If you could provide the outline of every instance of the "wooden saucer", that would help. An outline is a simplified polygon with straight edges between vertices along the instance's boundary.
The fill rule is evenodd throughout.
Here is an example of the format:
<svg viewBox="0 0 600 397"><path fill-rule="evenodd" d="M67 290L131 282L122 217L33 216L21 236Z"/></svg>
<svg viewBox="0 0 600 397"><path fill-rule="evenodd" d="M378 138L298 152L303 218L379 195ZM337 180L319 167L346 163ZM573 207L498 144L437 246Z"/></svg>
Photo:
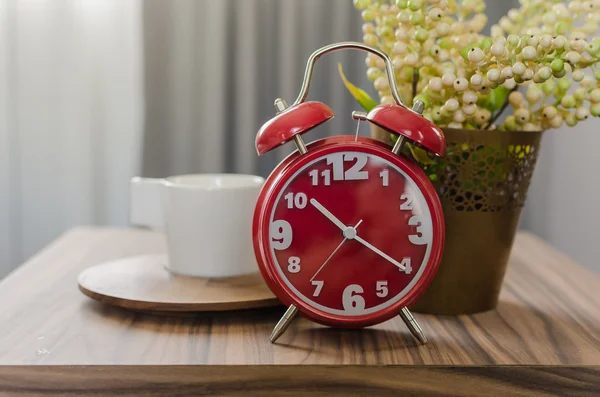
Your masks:
<svg viewBox="0 0 600 397"><path fill-rule="evenodd" d="M198 278L175 275L166 269L167 257L163 255L133 257L105 263L91 267L81 272L78 279L79 289L90 298L116 306L139 311L159 313L172 312L189 312L222 311L250 309L277 306L281 304L270 291L259 273L229 278Z"/></svg>

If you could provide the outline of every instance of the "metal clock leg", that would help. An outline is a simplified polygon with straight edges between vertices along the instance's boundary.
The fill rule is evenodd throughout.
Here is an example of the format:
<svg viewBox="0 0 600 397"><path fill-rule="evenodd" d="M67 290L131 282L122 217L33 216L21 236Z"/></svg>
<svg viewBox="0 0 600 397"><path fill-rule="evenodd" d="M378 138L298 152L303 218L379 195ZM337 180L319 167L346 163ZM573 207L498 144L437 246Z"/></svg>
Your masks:
<svg viewBox="0 0 600 397"><path fill-rule="evenodd" d="M399 314L402 319L415 338L422 344L427 344L427 339L420 326L412 314L407 307L403 307Z"/></svg>
<svg viewBox="0 0 600 397"><path fill-rule="evenodd" d="M274 328L270 336L271 343L274 343L286 330L298 312L298 308L292 303L279 321Z"/></svg>

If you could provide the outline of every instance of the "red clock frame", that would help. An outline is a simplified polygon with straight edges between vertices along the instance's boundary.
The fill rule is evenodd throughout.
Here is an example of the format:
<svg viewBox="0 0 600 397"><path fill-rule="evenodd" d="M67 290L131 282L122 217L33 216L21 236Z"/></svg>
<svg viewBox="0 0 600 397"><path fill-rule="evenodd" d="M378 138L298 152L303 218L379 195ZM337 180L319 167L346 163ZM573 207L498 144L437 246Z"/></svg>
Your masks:
<svg viewBox="0 0 600 397"><path fill-rule="evenodd" d="M350 328L361 328L385 321L397 315L401 308L412 304L423 294L435 275L443 253L445 234L443 211L438 197L433 186L425 174L416 163L404 157L394 154L389 146L369 138L360 137L355 141L355 136L338 136L315 141L307 146L308 152L302 155L296 152L284 159L271 174L265 183L258 198L253 221L253 240L255 252L260 271L273 293L286 305L295 304L303 315L323 325ZM376 156L388 161L401 169L412 179L423 195L430 212L432 224L432 233L431 252L423 273L415 285L399 300L377 312L355 316L347 316L328 313L312 306L303 300L287 286L276 269L277 265L270 254L270 240L269 229L270 215L276 203L277 196L290 177L311 161L325 155L341 151L358 151Z"/></svg>

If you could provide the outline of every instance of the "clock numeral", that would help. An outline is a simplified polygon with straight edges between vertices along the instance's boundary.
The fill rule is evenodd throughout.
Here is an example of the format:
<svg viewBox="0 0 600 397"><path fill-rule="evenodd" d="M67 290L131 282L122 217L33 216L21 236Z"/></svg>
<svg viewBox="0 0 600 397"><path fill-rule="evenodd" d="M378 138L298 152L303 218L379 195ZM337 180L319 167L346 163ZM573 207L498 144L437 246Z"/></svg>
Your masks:
<svg viewBox="0 0 600 397"><path fill-rule="evenodd" d="M285 250L291 245L292 241L292 234L293 236L291 225L287 221L283 220L275 220L270 226L269 233L270 231L271 245L275 250Z"/></svg>
<svg viewBox="0 0 600 397"><path fill-rule="evenodd" d="M412 226L416 226L416 230L417 234L413 234L408 236L409 240L412 244L419 245L424 245L429 243L431 239L431 227L425 225L423 220L421 216L413 216L409 219L408 224Z"/></svg>
<svg viewBox="0 0 600 397"><path fill-rule="evenodd" d="M319 296L324 284L324 281L320 281L314 280L316 281L311 281L311 283L314 287L315 285L315 290L313 293L313 297L317 297Z"/></svg>
<svg viewBox="0 0 600 397"><path fill-rule="evenodd" d="M389 185L389 170L387 169L383 169L379 174L379 175L382 179L382 184L385 188L386 187Z"/></svg>
<svg viewBox="0 0 600 397"><path fill-rule="evenodd" d="M287 207L288 209L292 209L295 207L299 209L303 209L306 207L308 199L307 198L306 194L301 192L296 194L295 195L292 191L284 196L284 198L287 202Z"/></svg>
<svg viewBox="0 0 600 397"><path fill-rule="evenodd" d="M300 258L295 256L293 256L288 259L288 271L291 273L297 273L301 270L300 263Z"/></svg>
<svg viewBox="0 0 600 397"><path fill-rule="evenodd" d="M368 171L361 170L366 166L368 158L366 154L362 153L336 153L331 155L327 156L327 165L332 165L333 169L333 181L354 180L366 180L369 178ZM344 162L348 162L356 160L356 162L349 169L344 172Z"/></svg>
<svg viewBox="0 0 600 397"><path fill-rule="evenodd" d="M403 272L408 275L412 273L411 258L409 257L405 257L401 260L400 264L405 267L403 268L405 269L398 269L402 272Z"/></svg>
<svg viewBox="0 0 600 397"><path fill-rule="evenodd" d="M388 294L388 288L387 286L388 282L386 281L377 281L376 284L376 295L381 298L386 297Z"/></svg>
<svg viewBox="0 0 600 397"><path fill-rule="evenodd" d="M400 210L413 210L413 198L411 194L409 193L403 193L400 198L400 199L405 201L400 204Z"/></svg>
<svg viewBox="0 0 600 397"><path fill-rule="evenodd" d="M327 165L333 165L333 180L336 181L344 180L343 153L336 153L331 155L327 156Z"/></svg>
<svg viewBox="0 0 600 397"><path fill-rule="evenodd" d="M318 184L318 170L314 169L309 172L309 176L310 176L312 180L312 184L313 186L317 186Z"/></svg>
<svg viewBox="0 0 600 397"><path fill-rule="evenodd" d="M358 154L344 154L344 161L352 161L356 159L356 163L349 169L345 173L345 180L368 180L369 176L367 171L361 170L367 165L367 155L362 153Z"/></svg>
<svg viewBox="0 0 600 397"><path fill-rule="evenodd" d="M359 285L355 284L351 284L346 287L343 292L342 297L342 302L344 310L350 314L360 314L364 311L365 307L365 302L364 298L360 294L364 292L363 288Z"/></svg>
<svg viewBox="0 0 600 397"><path fill-rule="evenodd" d="M331 171L329 170L324 170L321 172L321 176L323 179L323 183L326 187L331 185ZM319 183L319 175L318 170L314 169L309 172L309 176L311 176L313 186L317 186Z"/></svg>
<svg viewBox="0 0 600 397"><path fill-rule="evenodd" d="M326 186L330 186L331 184L331 171L329 170L323 170L321 173L322 178L323 177L325 187Z"/></svg>

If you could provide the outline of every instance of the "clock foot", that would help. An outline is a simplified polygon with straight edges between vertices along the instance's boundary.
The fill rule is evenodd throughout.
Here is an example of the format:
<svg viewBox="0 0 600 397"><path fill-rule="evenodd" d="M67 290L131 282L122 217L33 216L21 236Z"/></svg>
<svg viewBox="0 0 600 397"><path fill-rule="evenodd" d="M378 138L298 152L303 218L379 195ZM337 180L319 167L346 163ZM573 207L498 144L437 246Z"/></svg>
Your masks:
<svg viewBox="0 0 600 397"><path fill-rule="evenodd" d="M298 312L298 308L293 304L289 306L289 307L282 317L278 322L271 333L270 338L271 343L274 343L286 330Z"/></svg>
<svg viewBox="0 0 600 397"><path fill-rule="evenodd" d="M407 307L403 307L399 314L402 319L412 334L421 344L427 344L427 339L420 326L412 314Z"/></svg>

